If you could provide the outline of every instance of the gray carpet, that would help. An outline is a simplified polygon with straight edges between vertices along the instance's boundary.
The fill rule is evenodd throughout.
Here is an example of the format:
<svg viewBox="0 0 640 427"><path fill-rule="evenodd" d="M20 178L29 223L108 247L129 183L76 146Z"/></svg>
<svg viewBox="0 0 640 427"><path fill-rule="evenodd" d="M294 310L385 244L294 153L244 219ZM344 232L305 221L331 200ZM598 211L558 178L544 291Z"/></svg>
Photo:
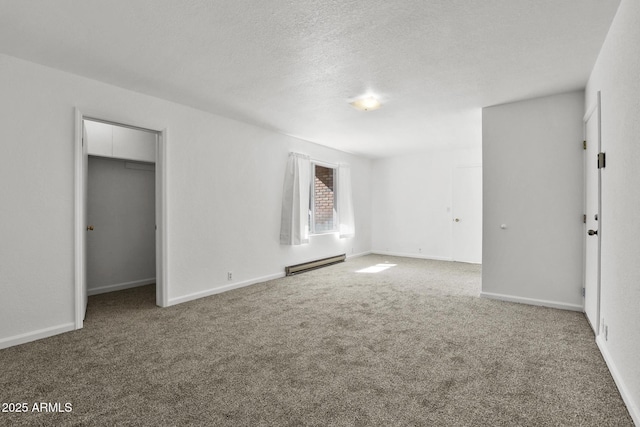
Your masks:
<svg viewBox="0 0 640 427"><path fill-rule="evenodd" d="M480 299L480 266L371 255L293 277L279 279L163 309L154 306L154 286L91 297L84 329L0 351L0 402L69 402L74 406L71 413L0 414L0 425L187 425L258 426L276 425L385 426L542 426L546 425L633 426L582 313ZM376 273L356 273L360 269L388 261L398 265Z"/></svg>

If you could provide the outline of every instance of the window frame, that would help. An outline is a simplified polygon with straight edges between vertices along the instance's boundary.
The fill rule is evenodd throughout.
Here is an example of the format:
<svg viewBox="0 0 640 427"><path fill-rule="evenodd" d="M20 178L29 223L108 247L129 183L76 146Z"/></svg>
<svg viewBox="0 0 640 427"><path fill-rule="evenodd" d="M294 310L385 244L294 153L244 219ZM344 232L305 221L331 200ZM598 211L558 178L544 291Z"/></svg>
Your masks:
<svg viewBox="0 0 640 427"><path fill-rule="evenodd" d="M330 234L339 232L337 199L338 187L337 183L338 177L338 165L315 160L311 160L311 170L309 206L309 235L319 235ZM316 230L316 225L315 216L316 212L315 205L316 194L315 189L316 166L332 169L333 171L333 228L330 230Z"/></svg>

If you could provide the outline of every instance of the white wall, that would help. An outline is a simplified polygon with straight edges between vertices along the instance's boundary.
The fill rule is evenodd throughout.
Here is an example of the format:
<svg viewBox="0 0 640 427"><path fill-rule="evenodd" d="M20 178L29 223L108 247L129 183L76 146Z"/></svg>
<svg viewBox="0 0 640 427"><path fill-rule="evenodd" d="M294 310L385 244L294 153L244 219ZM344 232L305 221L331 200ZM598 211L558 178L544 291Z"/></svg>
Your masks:
<svg viewBox="0 0 640 427"><path fill-rule="evenodd" d="M427 152L406 156L374 160L372 170L373 226L373 251L386 254L446 260L451 260L453 248L452 235L452 199L453 171L456 165L482 164L481 151L477 150L444 150Z"/></svg>
<svg viewBox="0 0 640 427"><path fill-rule="evenodd" d="M583 202L583 134L584 94L580 91L490 107L483 109L483 256L482 295L578 310L582 310ZM506 223L506 230L500 227Z"/></svg>
<svg viewBox="0 0 640 427"><path fill-rule="evenodd" d="M608 327L608 340L602 334L598 338L598 343L617 383L636 424L640 426L640 224L637 218L640 211L640 124L640 56L637 49L640 44L640 3L636 0L623 0L611 27L587 86L585 109L596 103L597 91L601 91L602 103L602 150L606 152L607 160L606 168L602 170L602 214L600 225L602 250L601 261L601 318Z"/></svg>
<svg viewBox="0 0 640 427"><path fill-rule="evenodd" d="M284 266L339 253L364 253L371 249L371 229L370 160L358 157L173 103L6 56L0 54L0 142L0 200L0 290L0 347L71 329L74 321L74 107L93 117L158 130L167 129L167 161L168 295L170 304L204 295L225 286L282 274ZM357 237L340 240L334 234L312 237L311 244L300 247L284 247L279 244L280 206L287 153L292 149L327 162L351 163ZM233 282L227 281L227 271L233 271Z"/></svg>
<svg viewBox="0 0 640 427"><path fill-rule="evenodd" d="M87 287L90 295L144 284L155 283L156 268L155 259L155 170L134 169L126 167L130 162L123 160L89 156L87 208L89 225L94 226L94 230L87 233Z"/></svg>

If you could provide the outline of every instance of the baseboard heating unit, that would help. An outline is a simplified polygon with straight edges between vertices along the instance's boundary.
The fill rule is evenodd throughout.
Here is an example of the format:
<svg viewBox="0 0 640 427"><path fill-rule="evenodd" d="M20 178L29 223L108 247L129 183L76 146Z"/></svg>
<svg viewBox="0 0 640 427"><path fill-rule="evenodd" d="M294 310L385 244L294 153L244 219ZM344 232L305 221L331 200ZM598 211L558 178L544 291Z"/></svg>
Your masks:
<svg viewBox="0 0 640 427"><path fill-rule="evenodd" d="M289 276L312 270L345 261L346 257L346 254L339 255L321 259L290 266L285 267L286 276Z"/></svg>

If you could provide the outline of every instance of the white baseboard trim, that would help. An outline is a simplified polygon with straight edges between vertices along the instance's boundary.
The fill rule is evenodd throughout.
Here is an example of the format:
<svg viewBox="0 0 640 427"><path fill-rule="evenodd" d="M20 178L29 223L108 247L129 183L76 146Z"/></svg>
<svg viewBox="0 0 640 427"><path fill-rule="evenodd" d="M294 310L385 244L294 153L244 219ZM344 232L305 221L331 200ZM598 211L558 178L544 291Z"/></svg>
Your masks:
<svg viewBox="0 0 640 427"><path fill-rule="evenodd" d="M631 395L629 393L622 376L620 374L606 346L606 343L603 338L603 334L596 337L596 343L614 380L615 383L628 410L636 426L640 426L640 410L638 404L632 401Z"/></svg>
<svg viewBox="0 0 640 427"><path fill-rule="evenodd" d="M480 297L484 298L531 305L541 306L565 310L583 312L583 308L581 305L577 305L553 301L544 300L522 297L500 294L485 292L481 292Z"/></svg>
<svg viewBox="0 0 640 427"><path fill-rule="evenodd" d="M248 286L259 283L265 282L271 280L285 277L284 271L282 272L269 275L245 281L222 286L198 292L175 298L168 299L168 306L176 305L182 303L213 295L231 290Z"/></svg>
<svg viewBox="0 0 640 427"><path fill-rule="evenodd" d="M349 259L356 258L372 254L372 252L370 251L365 251L367 252L362 252L360 253L347 255L346 258Z"/></svg>
<svg viewBox="0 0 640 427"><path fill-rule="evenodd" d="M87 289L87 294L89 296L116 291L132 288L142 286L156 283L156 277L144 279L128 282L97 287L98 288Z"/></svg>
<svg viewBox="0 0 640 427"><path fill-rule="evenodd" d="M373 254L400 257L413 258L444 261L453 261L453 259L449 257L445 257L429 255L426 255L411 253L391 252L374 250L370 252Z"/></svg>
<svg viewBox="0 0 640 427"><path fill-rule="evenodd" d="M29 332L14 336L0 339L0 349L6 348L22 344L63 333L75 330L75 323L71 322L60 325Z"/></svg>

